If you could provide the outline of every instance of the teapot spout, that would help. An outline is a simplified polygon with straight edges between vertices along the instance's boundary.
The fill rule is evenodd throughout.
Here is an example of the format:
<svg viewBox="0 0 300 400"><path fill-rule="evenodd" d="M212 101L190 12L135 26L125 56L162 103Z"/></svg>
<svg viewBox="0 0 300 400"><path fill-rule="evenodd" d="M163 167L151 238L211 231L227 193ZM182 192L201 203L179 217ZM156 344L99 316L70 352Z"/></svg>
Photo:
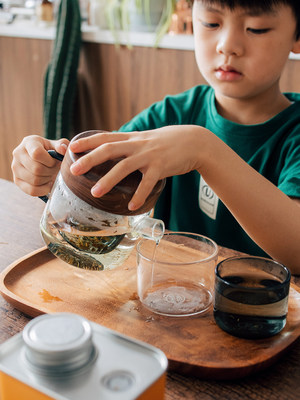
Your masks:
<svg viewBox="0 0 300 400"><path fill-rule="evenodd" d="M138 233L140 235L139 236L152 240L156 241L158 243L163 236L165 231L165 226L163 221L158 219L152 218L148 216L145 216L137 222L134 226L134 231Z"/></svg>

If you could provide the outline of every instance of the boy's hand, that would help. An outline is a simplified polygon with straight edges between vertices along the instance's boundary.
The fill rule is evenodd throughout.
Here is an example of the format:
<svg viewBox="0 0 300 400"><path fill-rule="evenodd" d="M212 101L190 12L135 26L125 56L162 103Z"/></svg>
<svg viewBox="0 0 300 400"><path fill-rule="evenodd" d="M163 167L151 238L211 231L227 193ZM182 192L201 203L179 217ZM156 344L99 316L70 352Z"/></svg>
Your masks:
<svg viewBox="0 0 300 400"><path fill-rule="evenodd" d="M13 159L11 167L13 172L14 182L26 193L33 196L40 196L48 194L50 191L60 167L60 162L52 158L47 152L48 150L52 149L63 155L65 154L69 142L67 139L63 139L56 141L49 140L37 135L32 135L24 138L18 147L16 147L13 152Z"/></svg>
<svg viewBox="0 0 300 400"><path fill-rule="evenodd" d="M120 181L135 170L140 170L143 175L141 182L128 206L131 211L140 208L158 180L171 176L183 174L195 169L199 169L199 149L201 138L207 130L198 126L186 125L184 126L170 126L148 131L125 133L101 133L77 140L70 145L70 150L74 152L80 152L92 150L71 166L71 172L75 175L80 175L86 172L94 166L98 165L108 160L125 157L104 176L100 179L92 189L93 196L100 197L112 189Z"/></svg>

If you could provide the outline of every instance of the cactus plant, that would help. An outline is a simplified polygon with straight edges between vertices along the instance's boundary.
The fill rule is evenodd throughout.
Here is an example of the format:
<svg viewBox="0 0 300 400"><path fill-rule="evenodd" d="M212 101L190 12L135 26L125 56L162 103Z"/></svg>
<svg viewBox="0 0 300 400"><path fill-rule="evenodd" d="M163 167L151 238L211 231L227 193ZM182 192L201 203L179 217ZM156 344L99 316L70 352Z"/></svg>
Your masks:
<svg viewBox="0 0 300 400"><path fill-rule="evenodd" d="M56 33L51 59L46 72L44 88L44 136L50 139L58 139L64 137L69 137L71 133L71 121L73 109L73 104L76 92L77 72L78 67L81 42L81 18L78 0L61 0L58 11Z"/></svg>

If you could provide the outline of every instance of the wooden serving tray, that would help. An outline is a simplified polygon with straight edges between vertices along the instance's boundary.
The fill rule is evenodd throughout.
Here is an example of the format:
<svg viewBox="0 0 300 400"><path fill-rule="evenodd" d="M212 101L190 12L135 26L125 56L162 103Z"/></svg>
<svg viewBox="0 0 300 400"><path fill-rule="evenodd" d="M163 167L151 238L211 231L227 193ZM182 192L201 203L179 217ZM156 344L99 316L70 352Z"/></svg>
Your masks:
<svg viewBox="0 0 300 400"><path fill-rule="evenodd" d="M300 289L293 284L290 291L288 317L286 326L282 332L272 338L256 340L239 339L224 332L215 324L211 308L205 315L192 318L177 318L158 316L145 309L138 300L136 289L136 270L135 251L124 265L111 271L89 271L78 269L63 262L54 256L44 247L11 264L0 276L0 291L4 298L18 309L33 317L43 313L58 312L72 312L80 314L91 320L121 333L146 342L160 348L169 359L169 369L203 378L230 379L240 378L267 367L273 363L300 335Z"/></svg>

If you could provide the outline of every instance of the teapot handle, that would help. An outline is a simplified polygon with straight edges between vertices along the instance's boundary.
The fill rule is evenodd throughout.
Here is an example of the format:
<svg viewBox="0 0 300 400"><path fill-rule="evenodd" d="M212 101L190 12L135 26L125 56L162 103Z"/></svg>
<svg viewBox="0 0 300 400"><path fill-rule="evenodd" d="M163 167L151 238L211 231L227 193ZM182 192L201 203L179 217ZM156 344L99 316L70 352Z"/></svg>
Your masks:
<svg viewBox="0 0 300 400"><path fill-rule="evenodd" d="M64 156L54 150L48 150L49 155L53 158L58 160L61 161L63 160ZM46 204L48 200L48 196L46 195L44 196L39 196L39 198L45 202Z"/></svg>

